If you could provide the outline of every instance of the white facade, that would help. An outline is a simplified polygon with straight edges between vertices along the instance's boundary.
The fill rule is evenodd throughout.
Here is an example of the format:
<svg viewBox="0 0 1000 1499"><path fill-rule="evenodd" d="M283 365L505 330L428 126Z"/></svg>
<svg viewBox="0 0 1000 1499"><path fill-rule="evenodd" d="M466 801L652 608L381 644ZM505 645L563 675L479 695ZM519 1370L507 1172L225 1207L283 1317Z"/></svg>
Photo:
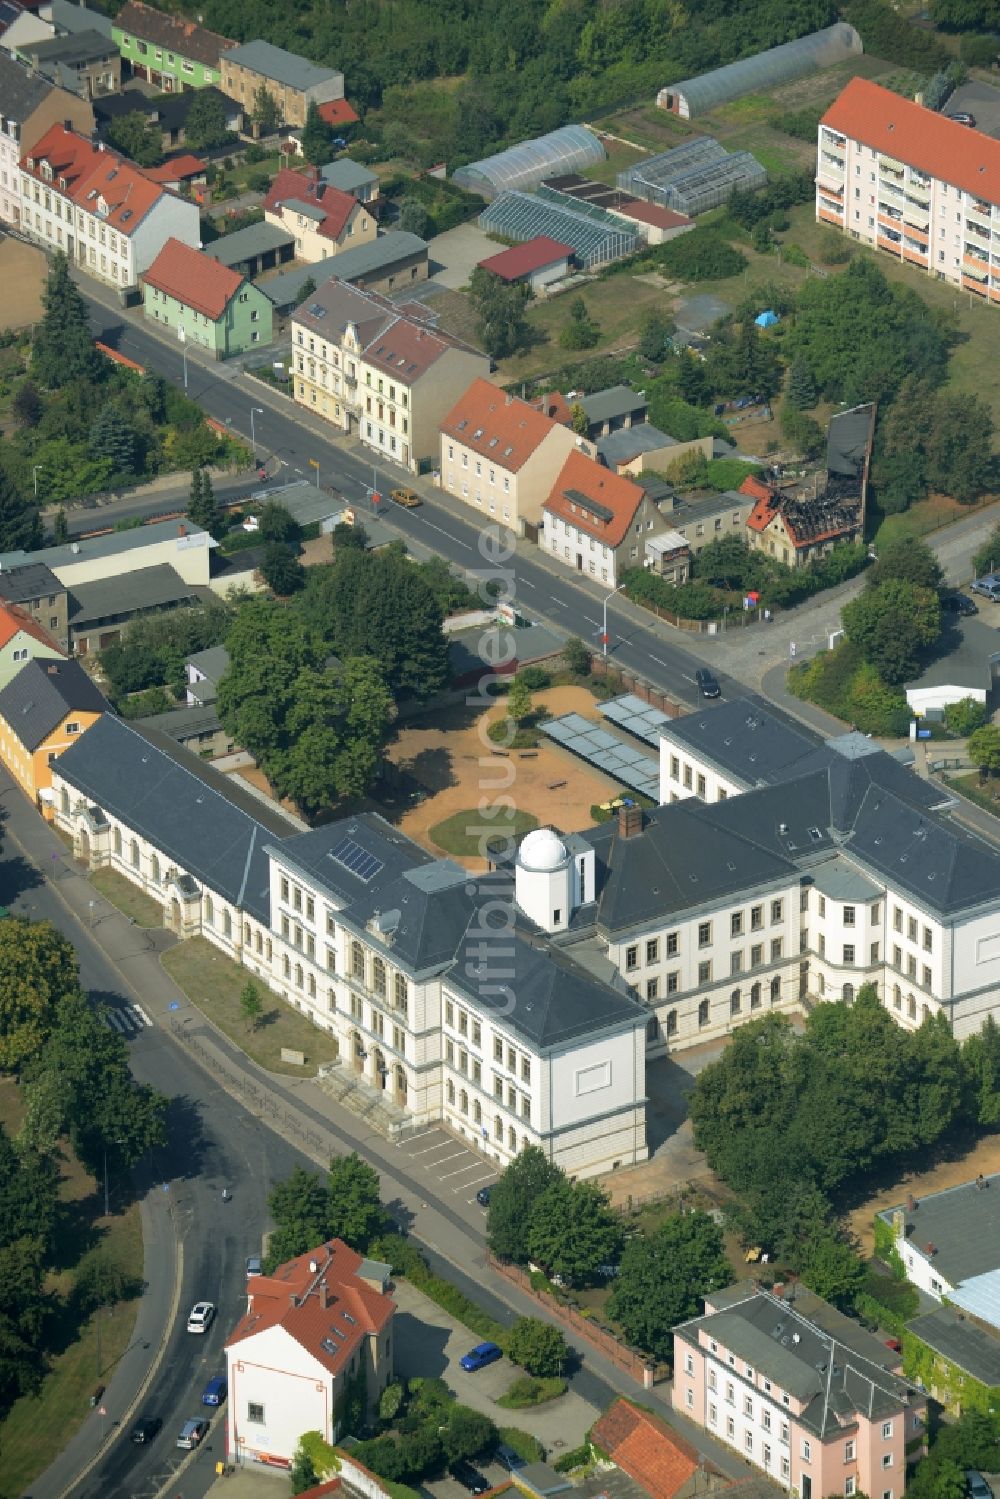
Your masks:
<svg viewBox="0 0 1000 1499"><path fill-rule="evenodd" d="M6 116L0 103L0 220L17 227L20 217L20 124Z"/></svg>
<svg viewBox="0 0 1000 1499"><path fill-rule="evenodd" d="M228 1378L228 1452L237 1463L267 1458L289 1461L305 1431L318 1431L328 1443L334 1440L335 1377L297 1341L278 1324L227 1350Z"/></svg>
<svg viewBox="0 0 1000 1499"><path fill-rule="evenodd" d="M543 517L543 529L542 546L552 557L586 575L597 579L611 588L617 588L619 581L616 562L616 549L601 542L588 532L574 526L572 522L545 510ZM635 567L639 559L637 544L633 549L637 556L623 559L624 568Z"/></svg>

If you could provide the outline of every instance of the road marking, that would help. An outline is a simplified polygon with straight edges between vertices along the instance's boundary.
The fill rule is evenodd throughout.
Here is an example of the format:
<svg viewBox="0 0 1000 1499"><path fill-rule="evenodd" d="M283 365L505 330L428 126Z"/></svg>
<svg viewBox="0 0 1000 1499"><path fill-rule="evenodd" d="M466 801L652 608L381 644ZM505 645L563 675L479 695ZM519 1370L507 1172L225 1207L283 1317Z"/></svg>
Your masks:
<svg viewBox="0 0 1000 1499"><path fill-rule="evenodd" d="M457 1168L453 1172L444 1174L440 1179L445 1180L455 1176L464 1174L470 1171L478 1170L480 1163L474 1159L461 1168Z"/></svg>
<svg viewBox="0 0 1000 1499"><path fill-rule="evenodd" d="M457 1151L452 1155L444 1157L440 1161L433 1163L434 1165L446 1164L449 1160L457 1158L465 1154L465 1151Z"/></svg>
<svg viewBox="0 0 1000 1499"><path fill-rule="evenodd" d="M473 547L435 524L424 517L417 517L417 519L421 519L427 527L435 531L453 543L460 546L467 551L474 551Z"/></svg>
<svg viewBox="0 0 1000 1499"><path fill-rule="evenodd" d="M649 659L667 669L669 664L651 653L650 652Z"/></svg>
<svg viewBox="0 0 1000 1499"><path fill-rule="evenodd" d="M414 1134L399 1142L400 1149L404 1149L410 1144L420 1139L424 1139L433 1134L437 1133L436 1128L432 1127Z"/></svg>
<svg viewBox="0 0 1000 1499"><path fill-rule="evenodd" d="M118 1013L114 1011L110 1011L105 1014L104 1019L109 1028L116 1030L120 1034L130 1034L130 1027L127 1027Z"/></svg>
<svg viewBox="0 0 1000 1499"><path fill-rule="evenodd" d="M521 585L527 587L536 588L536 585L532 581L522 577L521 581Z"/></svg>
<svg viewBox="0 0 1000 1499"><path fill-rule="evenodd" d="M452 1142L450 1141L437 1140L433 1145L424 1147L420 1150L409 1152L411 1156L415 1157L433 1152L449 1146Z"/></svg>
<svg viewBox="0 0 1000 1499"><path fill-rule="evenodd" d="M138 1004L131 1004L128 1008L145 1026L152 1027L153 1022L146 1012Z"/></svg>

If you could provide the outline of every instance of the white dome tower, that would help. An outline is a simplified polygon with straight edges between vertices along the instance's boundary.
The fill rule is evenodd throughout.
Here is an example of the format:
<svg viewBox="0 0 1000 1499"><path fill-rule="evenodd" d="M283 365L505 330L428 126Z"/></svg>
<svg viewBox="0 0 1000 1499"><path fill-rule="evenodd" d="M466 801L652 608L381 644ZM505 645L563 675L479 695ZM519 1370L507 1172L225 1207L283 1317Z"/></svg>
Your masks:
<svg viewBox="0 0 1000 1499"><path fill-rule="evenodd" d="M567 928L571 914L573 887L573 864L564 844L551 828L538 828L529 833L520 844L516 863L515 882L516 901L521 910L540 927L550 933Z"/></svg>

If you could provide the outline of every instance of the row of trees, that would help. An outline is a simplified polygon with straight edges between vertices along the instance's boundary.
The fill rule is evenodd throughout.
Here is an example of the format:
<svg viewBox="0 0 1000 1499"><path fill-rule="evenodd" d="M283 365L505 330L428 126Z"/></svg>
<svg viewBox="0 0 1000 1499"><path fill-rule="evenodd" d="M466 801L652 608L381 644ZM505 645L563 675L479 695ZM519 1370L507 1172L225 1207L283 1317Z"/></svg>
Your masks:
<svg viewBox="0 0 1000 1499"><path fill-rule="evenodd" d="M61 1211L58 1196L60 1143L67 1138L84 1166L96 1175L106 1159L116 1171L129 1167L165 1140L166 1099L131 1077L126 1044L81 991L77 961L71 945L48 923L9 918L0 921L0 1072L18 1079L24 1118L15 1140L0 1128L0 1413L21 1395L37 1389L47 1369L47 1350L63 1308L46 1287L60 1251ZM111 1262L98 1247L82 1260L71 1296L78 1314L86 1316L100 1302L126 1294L135 1276Z"/></svg>

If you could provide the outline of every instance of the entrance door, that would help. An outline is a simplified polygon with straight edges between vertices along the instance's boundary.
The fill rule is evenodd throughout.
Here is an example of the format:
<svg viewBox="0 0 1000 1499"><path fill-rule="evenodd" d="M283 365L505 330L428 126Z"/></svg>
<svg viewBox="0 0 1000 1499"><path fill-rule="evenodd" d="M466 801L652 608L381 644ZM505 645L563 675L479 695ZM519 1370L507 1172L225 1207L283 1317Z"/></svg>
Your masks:
<svg viewBox="0 0 1000 1499"><path fill-rule="evenodd" d="M812 1481L810 1475L802 1475L801 1480L801 1499L811 1499L812 1489Z"/></svg>
<svg viewBox="0 0 1000 1499"><path fill-rule="evenodd" d="M583 558L581 554L577 554L576 558L576 562L577 570L582 571L583 569Z"/></svg>

